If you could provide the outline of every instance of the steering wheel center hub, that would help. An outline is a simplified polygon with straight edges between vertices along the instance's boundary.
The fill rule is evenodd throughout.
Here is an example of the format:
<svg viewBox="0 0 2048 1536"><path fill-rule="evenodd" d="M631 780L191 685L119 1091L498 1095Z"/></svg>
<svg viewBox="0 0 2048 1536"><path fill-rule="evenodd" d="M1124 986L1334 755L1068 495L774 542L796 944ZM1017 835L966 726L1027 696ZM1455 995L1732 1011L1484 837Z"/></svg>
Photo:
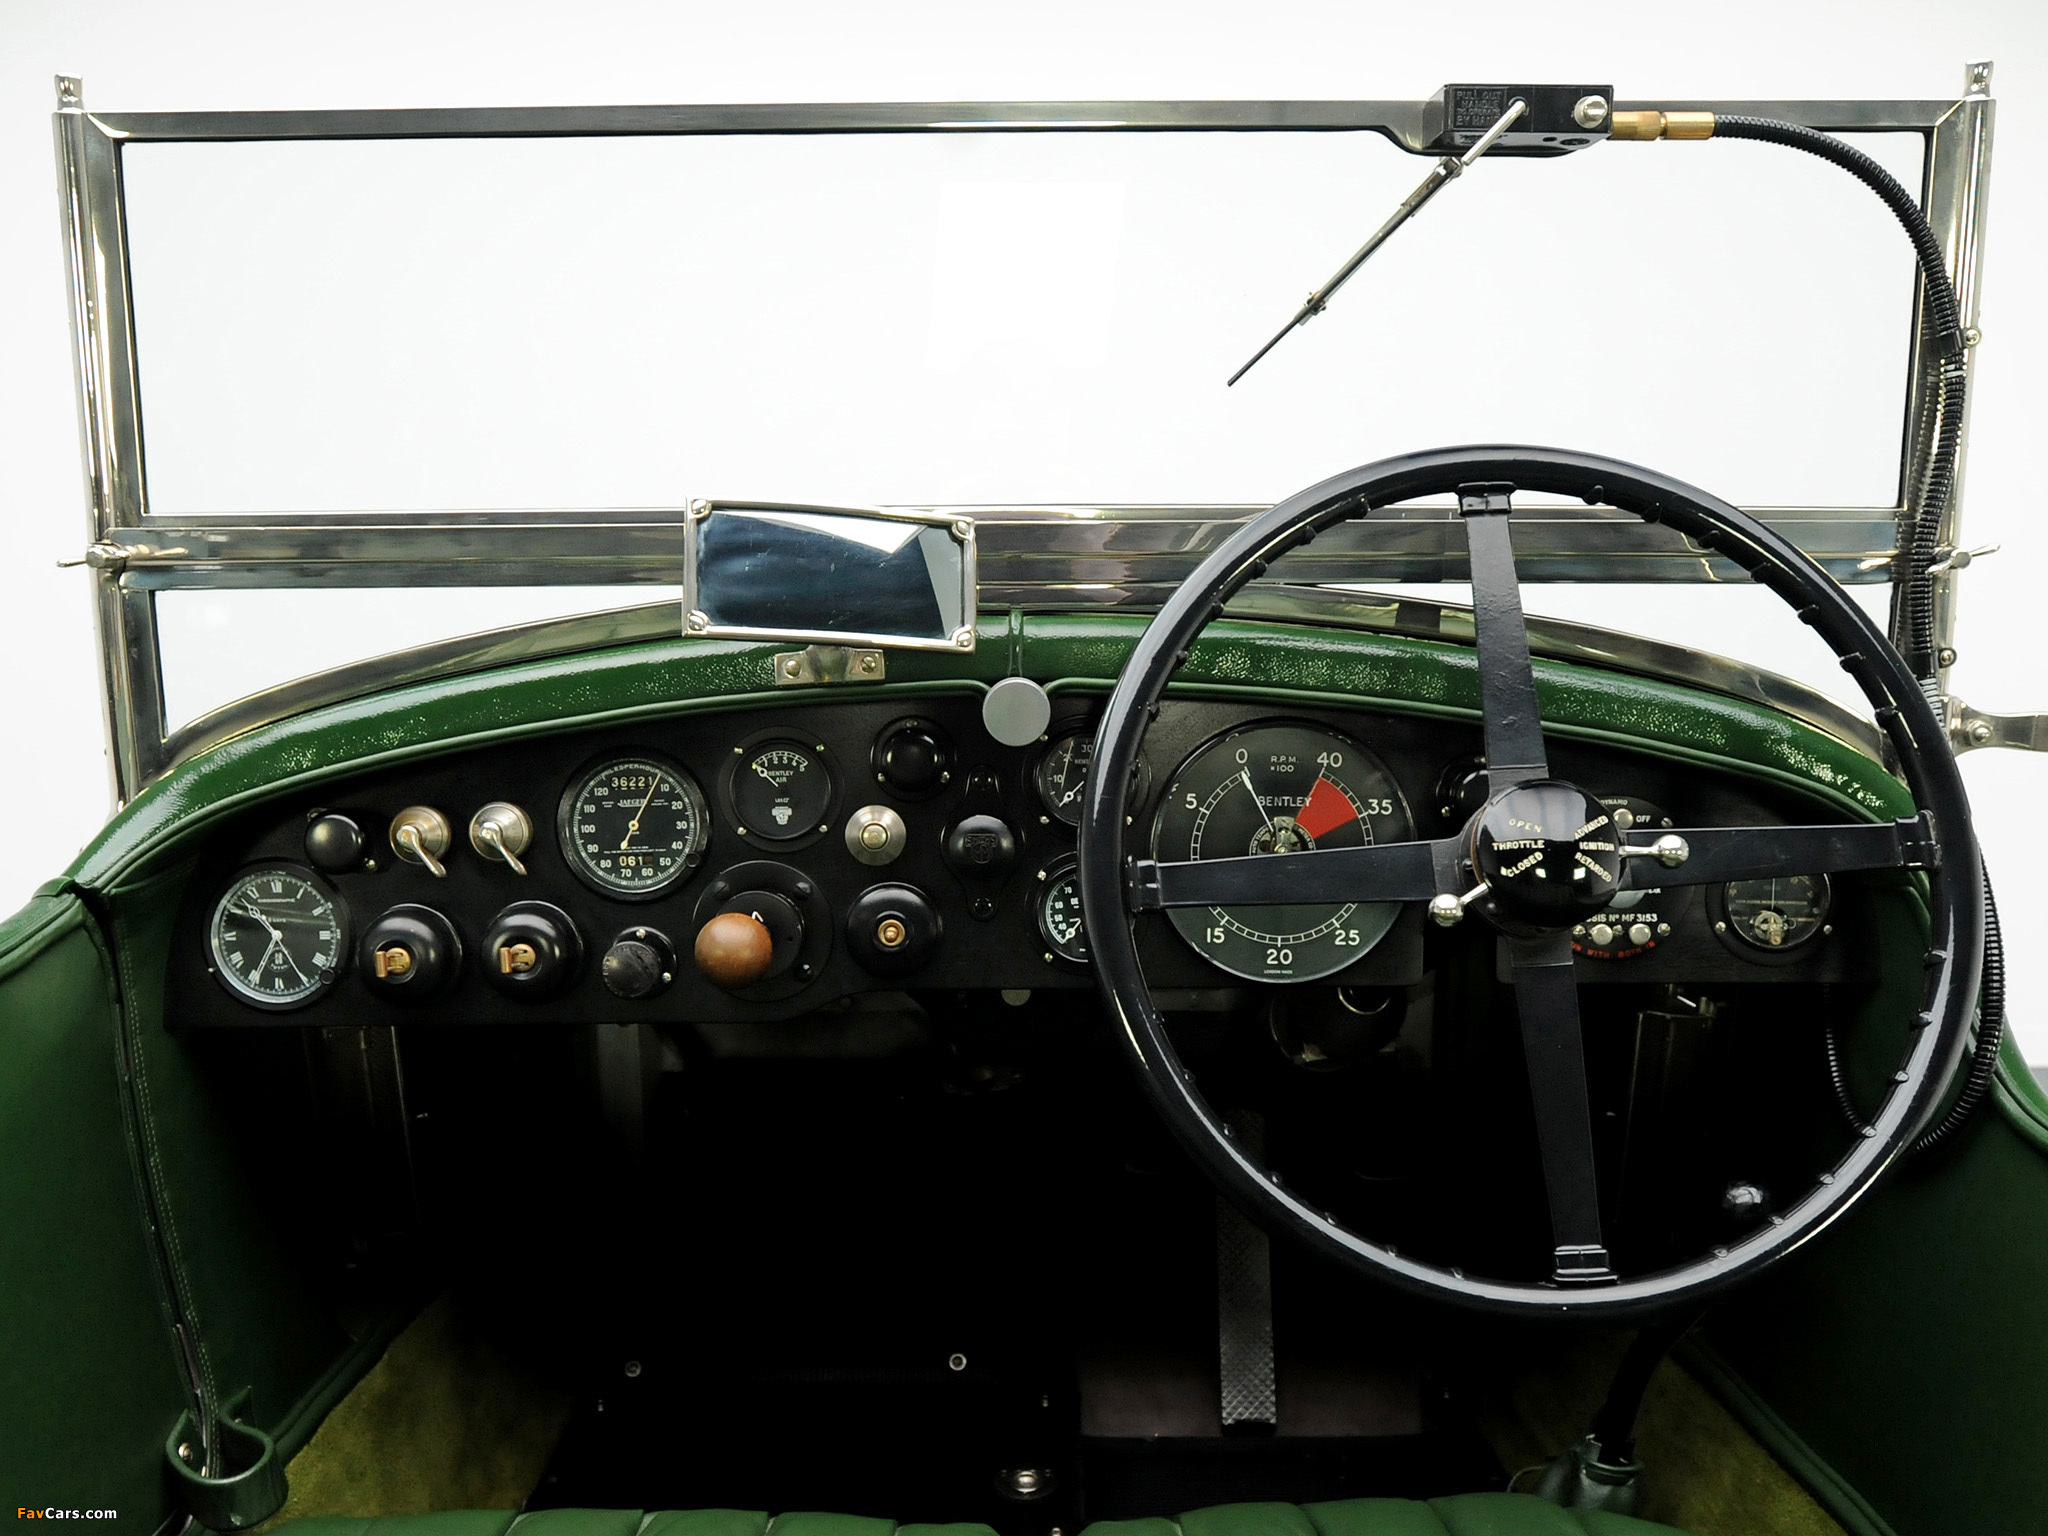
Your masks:
<svg viewBox="0 0 2048 1536"><path fill-rule="evenodd" d="M1501 917L1542 928L1561 928L1610 906L1620 887L1623 855L1611 813L1596 798L1574 785L1554 780L1537 780L1497 794L1480 812L1472 826L1470 857L1475 874L1489 886L1493 904Z"/></svg>

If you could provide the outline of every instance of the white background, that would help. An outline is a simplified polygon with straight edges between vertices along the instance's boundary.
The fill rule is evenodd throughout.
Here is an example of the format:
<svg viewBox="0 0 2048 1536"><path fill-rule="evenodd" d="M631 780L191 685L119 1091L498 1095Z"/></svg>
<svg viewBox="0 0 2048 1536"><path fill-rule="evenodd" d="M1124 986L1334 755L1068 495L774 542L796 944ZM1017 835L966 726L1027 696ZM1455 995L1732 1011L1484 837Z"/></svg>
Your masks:
<svg viewBox="0 0 2048 1536"><path fill-rule="evenodd" d="M86 576L52 568L85 540L48 116L54 72L83 75L88 106L114 110L705 101L1423 97L1447 79L1612 79L1622 97L1946 97L1959 89L1965 57L1996 58L2000 118L1965 507L1969 542L2003 541L2006 552L1965 576L1958 691L1988 709L2048 708L2032 613L2048 553L2032 475L2043 392L2034 381L2048 331L2039 277L2048 128L2038 97L2048 85L2048 13L2036 3L1729 4L1582 15L1481 0L1450 10L1351 4L1113 6L615 4L573 11L558 4L364 4L313 9L259 4L87 4L0 0L0 502L10 535L0 567L1 801L8 809L7 859L0 866L0 910L60 870L108 810ZM2039 758L1979 752L1964 762L2011 929L2041 933L2048 903L2028 888L2021 840L2047 781ZM1657 392L1701 432L1798 432L1797 422L1756 421L1718 391L1689 391L1682 347L1659 376L1606 380L1609 340L1594 332L1578 338L1584 377L1605 390ZM1696 262L1693 233L1630 203L1576 231L1589 267ZM2031 1060L2048 1061L2048 966L2023 942L2013 947L2015 1022ZM1796 334L1758 366L1806 370L1821 409L1830 391L1826 358L1805 358ZM1423 445L1402 441L1316 459L1303 481L1380 451ZM1748 146L1647 146L1614 153L1703 156L1748 152ZM1827 273L1766 269L1748 282L1827 284ZM1360 235L1384 213L1378 197L1356 211ZM1309 282L1343 253L1308 252ZM1472 297L1449 283L1429 302L1452 307ZM1299 294L1291 287L1268 301L1276 324ZM1430 443L1467 437L1450 422ZM1339 304L1370 302L1357 286Z"/></svg>

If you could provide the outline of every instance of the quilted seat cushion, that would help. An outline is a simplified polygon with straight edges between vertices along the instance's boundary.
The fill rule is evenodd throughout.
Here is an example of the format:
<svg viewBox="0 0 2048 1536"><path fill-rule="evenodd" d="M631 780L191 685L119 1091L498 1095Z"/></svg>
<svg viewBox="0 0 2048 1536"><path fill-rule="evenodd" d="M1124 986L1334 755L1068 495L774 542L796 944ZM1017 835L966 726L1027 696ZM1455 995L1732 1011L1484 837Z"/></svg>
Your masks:
<svg viewBox="0 0 2048 1536"><path fill-rule="evenodd" d="M1095 1522L1081 1536L1685 1536L1672 1527L1604 1512L1566 1510L1529 1494L1473 1493L1423 1501L1366 1498L1305 1505L1258 1503L1224 1505L1167 1518Z"/></svg>
<svg viewBox="0 0 2048 1536"><path fill-rule="evenodd" d="M1168 1518L1095 1522L1080 1536L1685 1536L1671 1527L1613 1514L1565 1510L1527 1494L1475 1493L1430 1500L1360 1499L1305 1505L1263 1503L1220 1506ZM559 1509L520 1515L508 1512L464 1511L393 1517L324 1517L297 1520L278 1528L276 1536L559 1536L995 1536L988 1526L974 1523L900 1525L887 1519L818 1513L767 1514L725 1509L656 1512Z"/></svg>

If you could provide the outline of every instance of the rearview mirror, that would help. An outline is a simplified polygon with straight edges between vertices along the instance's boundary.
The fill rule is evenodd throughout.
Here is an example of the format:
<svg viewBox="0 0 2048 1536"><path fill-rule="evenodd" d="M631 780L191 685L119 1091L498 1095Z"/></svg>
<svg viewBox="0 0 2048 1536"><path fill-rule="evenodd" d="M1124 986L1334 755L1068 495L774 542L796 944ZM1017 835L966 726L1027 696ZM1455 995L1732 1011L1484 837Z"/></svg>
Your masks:
<svg viewBox="0 0 2048 1536"><path fill-rule="evenodd" d="M697 501L691 504L685 532L684 633L692 636L965 651L973 650L976 585L974 528L971 519L935 513L831 510L769 504L739 504Z"/></svg>

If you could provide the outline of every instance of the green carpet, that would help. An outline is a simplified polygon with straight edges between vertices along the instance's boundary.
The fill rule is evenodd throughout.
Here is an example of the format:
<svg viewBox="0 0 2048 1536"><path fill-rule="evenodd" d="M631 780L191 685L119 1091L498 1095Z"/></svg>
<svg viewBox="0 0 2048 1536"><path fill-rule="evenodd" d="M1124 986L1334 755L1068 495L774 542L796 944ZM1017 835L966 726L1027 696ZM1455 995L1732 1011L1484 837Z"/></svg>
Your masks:
<svg viewBox="0 0 2048 1536"><path fill-rule="evenodd" d="M571 1399L536 1382L464 1325L446 1297L425 1308L288 1463L289 1500L265 1530L299 1517L333 1515L384 1516L467 1508L518 1509L533 1490L567 1419Z"/></svg>
<svg viewBox="0 0 2048 1536"><path fill-rule="evenodd" d="M1844 1536L1842 1528L1698 1380L1668 1359L1653 1377L1638 1425L1638 1455L1645 1465L1639 1516L1701 1536ZM1599 1407L1628 1337L1621 1335L1547 1353L1514 1378L1481 1395L1480 1425L1506 1469L1517 1470L1548 1462L1586 1431ZM1532 1492L1537 1474L1531 1472L1516 1486Z"/></svg>

